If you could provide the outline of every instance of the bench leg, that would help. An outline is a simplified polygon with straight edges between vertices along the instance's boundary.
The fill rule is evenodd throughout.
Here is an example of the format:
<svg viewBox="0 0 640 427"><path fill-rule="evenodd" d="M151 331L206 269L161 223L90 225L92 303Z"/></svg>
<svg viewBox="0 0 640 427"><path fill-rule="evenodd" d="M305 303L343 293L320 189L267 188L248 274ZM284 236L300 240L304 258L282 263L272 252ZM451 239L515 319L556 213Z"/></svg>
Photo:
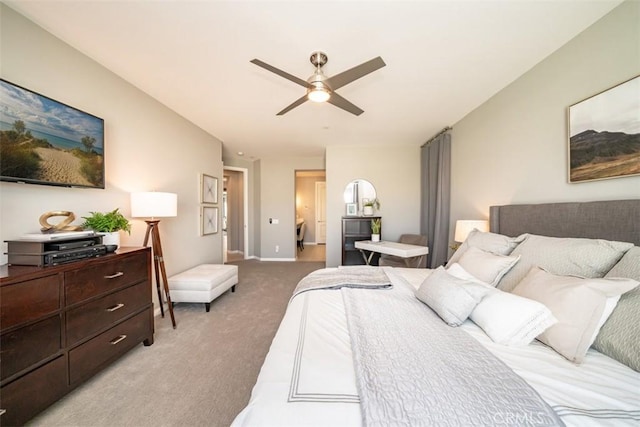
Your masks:
<svg viewBox="0 0 640 427"><path fill-rule="evenodd" d="M205 306L206 312L210 312L210 303L205 303Z"/></svg>
<svg viewBox="0 0 640 427"><path fill-rule="evenodd" d="M232 293L235 292L235 286L237 285L234 285L231 287Z"/></svg>

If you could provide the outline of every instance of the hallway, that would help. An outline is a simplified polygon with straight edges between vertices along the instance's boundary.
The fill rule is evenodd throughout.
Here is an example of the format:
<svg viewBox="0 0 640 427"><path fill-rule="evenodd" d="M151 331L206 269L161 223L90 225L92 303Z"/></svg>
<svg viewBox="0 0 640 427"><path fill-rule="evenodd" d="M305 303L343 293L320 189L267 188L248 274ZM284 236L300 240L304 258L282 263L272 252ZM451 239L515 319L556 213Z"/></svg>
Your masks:
<svg viewBox="0 0 640 427"><path fill-rule="evenodd" d="M296 262L325 262L326 258L326 245L322 244L318 244L316 245L306 245L304 250L297 249L297 255Z"/></svg>

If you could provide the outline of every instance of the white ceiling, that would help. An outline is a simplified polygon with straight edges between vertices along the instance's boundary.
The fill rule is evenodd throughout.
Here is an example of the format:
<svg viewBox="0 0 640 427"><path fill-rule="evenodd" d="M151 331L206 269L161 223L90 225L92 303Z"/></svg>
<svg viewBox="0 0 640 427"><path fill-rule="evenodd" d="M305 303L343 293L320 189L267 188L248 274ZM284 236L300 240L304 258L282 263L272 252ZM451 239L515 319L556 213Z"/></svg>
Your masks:
<svg viewBox="0 0 640 427"><path fill-rule="evenodd" d="M453 124L615 7L622 0L484 1L244 1L61 1L5 1L6 4L147 93L222 141L226 157L242 150L248 160L273 156L322 156L328 145L419 145L446 126ZM305 103L281 117L275 114L304 94L304 88L248 62L255 57L305 80L314 72L308 58L315 49L325 51L330 59L323 69L329 77L380 55L387 66L336 91L366 112L355 116L329 104Z"/></svg>

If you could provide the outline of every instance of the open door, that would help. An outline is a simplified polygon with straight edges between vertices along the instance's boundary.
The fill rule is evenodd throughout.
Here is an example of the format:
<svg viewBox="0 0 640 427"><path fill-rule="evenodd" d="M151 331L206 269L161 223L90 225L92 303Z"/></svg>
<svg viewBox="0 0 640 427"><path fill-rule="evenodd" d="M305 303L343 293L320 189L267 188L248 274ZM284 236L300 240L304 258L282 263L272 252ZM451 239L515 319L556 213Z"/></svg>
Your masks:
<svg viewBox="0 0 640 427"><path fill-rule="evenodd" d="M326 181L315 182L315 215L316 221L315 228L316 244L326 244Z"/></svg>

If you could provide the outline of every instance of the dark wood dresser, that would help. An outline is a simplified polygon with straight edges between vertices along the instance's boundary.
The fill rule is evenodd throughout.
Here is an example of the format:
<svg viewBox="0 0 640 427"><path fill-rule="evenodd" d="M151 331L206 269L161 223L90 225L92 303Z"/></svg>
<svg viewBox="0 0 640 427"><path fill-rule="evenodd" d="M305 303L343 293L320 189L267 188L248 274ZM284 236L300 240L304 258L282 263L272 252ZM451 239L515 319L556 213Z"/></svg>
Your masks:
<svg viewBox="0 0 640 427"><path fill-rule="evenodd" d="M21 425L141 342L148 346L153 344L154 325L151 280L151 248L121 248L116 253L57 266L45 267L17 266L0 266L0 426Z"/></svg>

